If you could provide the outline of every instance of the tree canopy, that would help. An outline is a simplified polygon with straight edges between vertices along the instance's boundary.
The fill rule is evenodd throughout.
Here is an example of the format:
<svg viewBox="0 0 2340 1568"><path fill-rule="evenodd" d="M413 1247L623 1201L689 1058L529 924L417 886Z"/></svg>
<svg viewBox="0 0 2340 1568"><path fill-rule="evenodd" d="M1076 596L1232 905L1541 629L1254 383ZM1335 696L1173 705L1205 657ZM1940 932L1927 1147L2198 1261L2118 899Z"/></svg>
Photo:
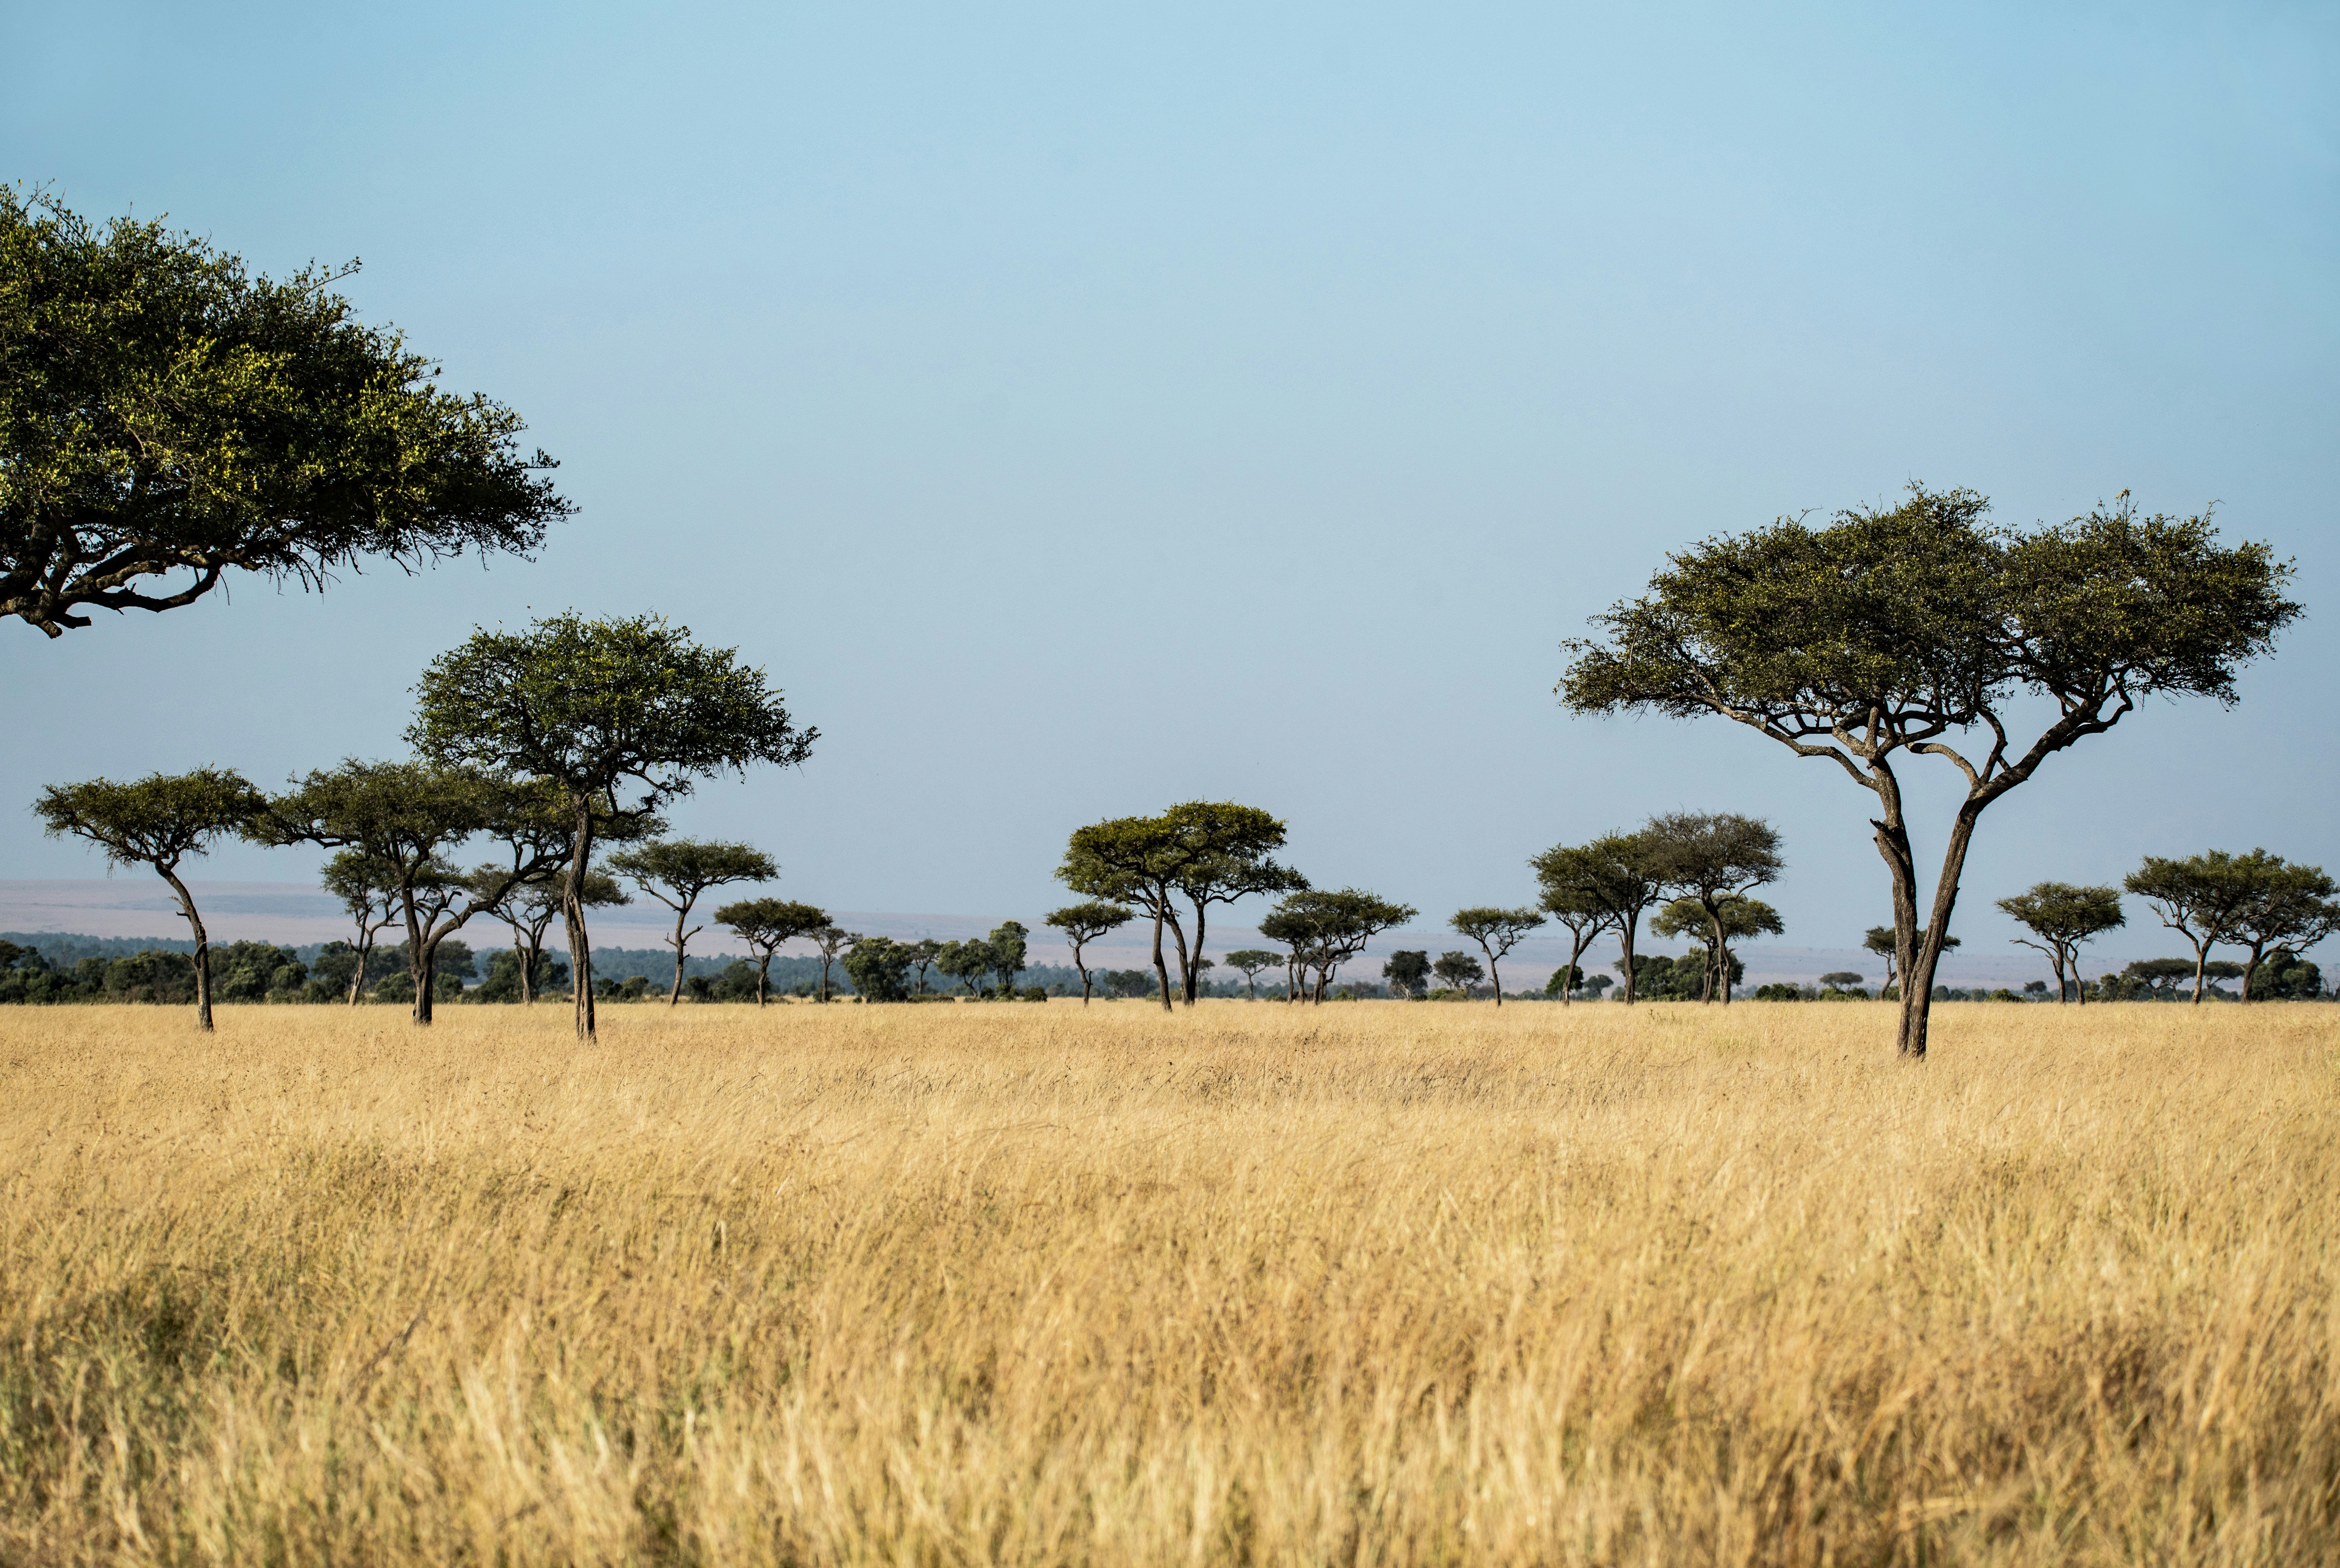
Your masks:
<svg viewBox="0 0 2340 1568"><path fill-rule="evenodd" d="M2165 926L2185 937L2195 950L2194 1003L2204 999L2209 951L2231 935L2236 919L2263 889L2268 873L2282 861L2261 849L2242 856L2215 849L2186 858L2146 857L2137 871L2125 878L2125 890L2145 899Z"/></svg>
<svg viewBox="0 0 2340 1568"><path fill-rule="evenodd" d="M1652 818L1641 835L1650 849L1655 874L1671 888L1679 888L1703 911L1710 926L1706 943L1713 958L1721 1002L1728 1007L1732 993L1729 946L1731 934L1721 914L1724 904L1775 879L1783 868L1778 831L1760 819L1732 813L1675 812Z"/></svg>
<svg viewBox="0 0 2340 1568"><path fill-rule="evenodd" d="M2094 936L2126 924L2117 889L2101 886L2082 887L2045 880L2026 892L1998 900L1998 908L2031 931L2032 938L2010 939L2048 955L2056 978L2059 1003L2067 999L2067 970L2078 982L2077 949ZM2078 986L2077 1004L2086 1005L2085 986Z"/></svg>
<svg viewBox="0 0 2340 1568"><path fill-rule="evenodd" d="M1965 778L1926 928L1947 932L1974 823L1989 804L2029 778L2048 757L2114 725L2148 695L2202 695L2232 704L2240 665L2266 653L2302 608L2284 594L2293 570L2259 543L2223 546L2208 516L2139 515L2127 495L2071 522L2017 533L1987 523L1988 501L1970 491L1930 491L1915 485L1899 506L1849 510L1821 527L1788 518L1742 535L1710 539L1671 557L1643 594L1593 618L1598 638L1570 642L1559 694L1575 712L1725 716L1805 756L1831 762L1876 798L1876 840L1890 871L1903 1002L1898 1049L1921 1058L1938 941L1918 942L1917 876L1895 762L1903 752L1942 757ZM2027 743L2010 734L2014 698L2047 697L2056 716Z"/></svg>
<svg viewBox="0 0 2340 1568"><path fill-rule="evenodd" d="M1418 910L1359 889L1302 890L1282 898L1258 928L1264 938L1286 943L1298 965L1317 972L1311 998L1320 1005L1332 977L1340 966L1361 953L1373 938L1413 918Z"/></svg>
<svg viewBox="0 0 2340 1568"><path fill-rule="evenodd" d="M1092 989L1091 975L1085 960L1085 944L1122 927L1134 918L1136 912L1125 905L1100 899L1092 899L1061 908L1046 916L1044 923L1064 932L1082 980L1084 1006L1089 1002Z"/></svg>
<svg viewBox="0 0 2340 1568"><path fill-rule="evenodd" d="M669 1006L678 1005L683 987L687 940L705 927L688 925L697 899L711 888L742 882L768 882L778 878L778 868L770 856L749 844L684 839L646 841L610 856L605 862L611 873L626 878L676 914L675 930L669 942L675 949L675 971Z"/></svg>
<svg viewBox="0 0 2340 1568"><path fill-rule="evenodd" d="M830 928L832 920L825 911L809 904L774 898L734 901L717 908L714 921L732 930L750 946L758 959L756 997L759 1008L767 1003L768 986L768 969L773 955L788 941Z"/></svg>
<svg viewBox="0 0 2340 1568"><path fill-rule="evenodd" d="M497 402L441 388L437 367L392 329L364 325L332 285L357 270L306 268L281 283L249 272L240 258L155 223L117 219L102 230L47 196L0 185L0 610L55 636L91 624L90 610L160 611L194 602L234 570L320 589L338 571L384 559L409 570L465 551L530 553L570 508L553 490L550 457L520 452L521 419ZM176 586L152 581L186 573Z"/></svg>
<svg viewBox="0 0 2340 1568"><path fill-rule="evenodd" d="M1521 939L1545 923L1544 916L1534 908L1470 907L1457 912L1450 922L1453 929L1479 944L1487 957L1487 968L1494 987L1496 1006L1501 1007L1502 994L1497 960L1510 952Z"/></svg>
<svg viewBox="0 0 2340 1568"><path fill-rule="evenodd" d="M204 767L179 775L154 774L135 781L119 782L102 778L80 783L44 787L33 808L48 836L76 836L100 848L111 865L151 868L172 888L195 943L193 976L199 1028L213 1028L208 937L193 898L176 871L183 858L206 853L221 838L244 835L265 807L264 796L235 771Z"/></svg>
<svg viewBox="0 0 2340 1568"><path fill-rule="evenodd" d="M580 1038L590 1038L594 1022L589 938L577 891L590 864L598 813L648 812L662 801L688 794L698 779L761 762L793 767L807 759L818 730L798 727L762 670L741 663L736 650L707 648L656 614L609 620L570 612L542 620L519 634L482 630L426 668L409 738L423 756L441 761L463 761L547 780L560 789L569 804L573 829L564 891Z"/></svg>

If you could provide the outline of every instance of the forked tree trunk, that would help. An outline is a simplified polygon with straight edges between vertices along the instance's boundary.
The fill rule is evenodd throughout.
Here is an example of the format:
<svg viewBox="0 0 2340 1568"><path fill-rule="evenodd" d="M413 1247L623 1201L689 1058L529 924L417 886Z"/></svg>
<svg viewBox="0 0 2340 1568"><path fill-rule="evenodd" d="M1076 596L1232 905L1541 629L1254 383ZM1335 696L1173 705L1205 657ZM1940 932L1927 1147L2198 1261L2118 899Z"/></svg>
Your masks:
<svg viewBox="0 0 2340 1568"><path fill-rule="evenodd" d="M520 924L513 922L511 928L515 941L514 954L519 968L519 982L521 1004L525 1006L532 1002L531 977L532 958L526 938L526 933Z"/></svg>
<svg viewBox="0 0 2340 1568"><path fill-rule="evenodd" d="M1926 1058L1932 981L1956 901L1964 862L1983 804L1968 799L1956 816L1938 880L1930 918L1911 966L1904 971L1909 978L1904 990L1899 1054L1919 1062Z"/></svg>
<svg viewBox="0 0 2340 1568"><path fill-rule="evenodd" d="M1621 920L1621 940L1625 1005L1631 1007L1636 1002L1637 989L1633 961L1639 914L1638 909L1628 918Z"/></svg>
<svg viewBox="0 0 2340 1568"><path fill-rule="evenodd" d="M157 864L156 869L171 887L180 901L183 917L187 919L195 945L193 966L199 1030L206 1032L213 1031L213 1023L207 934L190 892L168 865Z"/></svg>
<svg viewBox="0 0 2340 1568"><path fill-rule="evenodd" d="M430 965L435 944L426 951L423 929L420 923L411 888L402 890L405 921L408 934L407 953L410 973L414 991L411 1012L411 1020L417 1027L428 1027L433 1023L433 988Z"/></svg>

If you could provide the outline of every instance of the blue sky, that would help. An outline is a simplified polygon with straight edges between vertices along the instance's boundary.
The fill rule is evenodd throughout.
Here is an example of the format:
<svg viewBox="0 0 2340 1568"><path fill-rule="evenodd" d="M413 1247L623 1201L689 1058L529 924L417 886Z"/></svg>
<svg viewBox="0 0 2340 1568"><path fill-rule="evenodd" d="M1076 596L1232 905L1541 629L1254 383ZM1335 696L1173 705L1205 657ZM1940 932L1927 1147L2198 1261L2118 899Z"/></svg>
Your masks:
<svg viewBox="0 0 2340 1568"><path fill-rule="evenodd" d="M1989 899L2040 878L2115 880L2144 853L2257 845L2335 868L2332 496L2340 490L2340 15L2322 6L1453 7L125 6L7 6L0 179L45 184L87 213L164 213L269 271L362 256L351 295L474 388L521 410L581 510L537 562L367 573L318 598L245 582L229 600L46 640L0 627L11 712L0 799L27 801L43 781L220 761L267 783L342 755L394 753L417 670L474 626L560 608L661 611L763 663L824 739L805 769L710 784L674 814L683 830L753 839L780 858L790 894L849 908L1029 915L1072 826L1196 796L1235 797L1287 816L1302 868L1443 911L1532 897L1528 855L1666 809L1743 809L1780 822L1793 868L1774 892L1793 944L1845 945L1887 909L1862 796L1833 773L1725 725L1572 720L1553 704L1559 642L1692 538L1893 496L1909 480L1983 490L2008 523L2065 518L2127 486L2151 510L2199 511L2297 561L2308 616L2236 709L2157 704L2048 769L1984 819L1958 923L1971 946L2006 936ZM0 876L94 876L95 859L0 811ZM294 879L312 859L236 849L209 875ZM1948 782L1921 791L1921 849L1938 854Z"/></svg>

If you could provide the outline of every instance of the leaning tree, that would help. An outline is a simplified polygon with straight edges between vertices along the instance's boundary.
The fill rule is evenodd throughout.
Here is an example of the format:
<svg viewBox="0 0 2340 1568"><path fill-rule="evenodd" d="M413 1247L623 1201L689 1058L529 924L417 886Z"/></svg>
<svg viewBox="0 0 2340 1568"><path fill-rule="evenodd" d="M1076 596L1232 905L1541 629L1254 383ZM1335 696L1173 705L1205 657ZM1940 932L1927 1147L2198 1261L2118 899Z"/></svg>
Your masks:
<svg viewBox="0 0 2340 1568"><path fill-rule="evenodd" d="M1901 994L1898 1050L1915 1059L1925 1056L1931 984L1979 815L2057 752L2111 728L2147 696L2207 695L2232 705L2237 669L2271 650L2277 633L2302 612L2283 592L2293 569L2258 543L2222 546L2208 517L2139 516L2127 497L2068 523L2018 532L1988 525L1986 500L1966 490L1932 493L1916 485L1899 507L1848 511L1822 527L1790 518L1744 535L1710 539L1671 557L1641 598L1620 602L1594 620L1600 639L1572 641L1559 693L1574 712L1725 716L1807 757L1832 762L1872 797L1874 839L1890 873ZM1920 942L1918 874L1896 763L1903 753L1943 758L1965 779ZM2022 700L2049 701L2056 716L2027 743L2009 734Z"/></svg>
<svg viewBox="0 0 2340 1568"><path fill-rule="evenodd" d="M176 776L158 774L127 783L103 779L44 788L33 809L50 836L78 836L101 849L111 865L150 867L171 887L196 945L193 964L199 1028L213 1028L207 934L191 894L176 870L185 858L205 854L221 838L244 835L266 802L259 790L236 772L206 767Z"/></svg>
<svg viewBox="0 0 2340 1568"><path fill-rule="evenodd" d="M1487 957L1487 968L1493 986L1496 1006L1500 1007L1502 997L1498 961L1531 932L1545 924L1543 915L1532 907L1508 908L1491 907L1472 907L1458 911L1450 923L1453 929L1479 944Z"/></svg>
<svg viewBox="0 0 2340 1568"><path fill-rule="evenodd" d="M537 622L522 632L477 630L465 643L431 661L418 688L418 715L409 739L426 757L506 769L548 782L560 792L571 825L563 899L571 958L578 1037L592 1039L595 1026L590 948L581 894L601 814L646 816L665 801L689 793L698 779L761 762L795 766L807 759L818 730L798 728L762 670L741 663L735 650L707 649L656 614L610 620L570 612Z"/></svg>
<svg viewBox="0 0 2340 1568"><path fill-rule="evenodd" d="M705 926L689 927L689 916L698 900L709 888L732 884L769 882L778 878L778 866L767 853L743 843L679 839L648 841L613 854L605 862L610 871L633 882L639 888L676 913L674 933L668 942L675 948L675 971L669 1006L678 1005L683 987L687 941Z"/></svg>
<svg viewBox="0 0 2340 1568"><path fill-rule="evenodd" d="M233 570L321 588L337 572L383 559L408 569L469 551L529 554L570 508L554 491L545 453L521 454L520 418L501 403L441 388L438 367L391 329L362 324L331 286L357 270L303 270L281 282L249 273L241 259L155 223L116 220L102 231L46 196L0 186L0 616L16 617L53 637L90 624L90 610L160 611L193 603Z"/></svg>
<svg viewBox="0 0 2340 1568"><path fill-rule="evenodd" d="M820 908L800 902L767 898L732 902L718 908L714 915L716 922L729 928L749 944L758 959L757 1001L759 1008L767 1003L768 966L778 948L789 940L825 929L832 924L828 914Z"/></svg>
<svg viewBox="0 0 2340 1568"><path fill-rule="evenodd" d="M2009 939L2015 944L2029 947L2048 956L2056 978L2059 1004L2070 998L2084 1007L2086 987L2077 965L2077 949L2099 933L2125 925L2118 889L2102 886L2082 887L2045 880L2025 892L1997 900L1998 908L2032 933L2031 938ZM2069 968L2077 998L2067 997L2065 975Z"/></svg>
<svg viewBox="0 0 2340 1568"><path fill-rule="evenodd" d="M1084 1007L1089 1002L1092 987L1091 974L1085 961L1085 944L1120 928L1135 918L1135 911L1127 906L1100 899L1091 899L1060 908L1045 917L1044 924L1064 932L1082 980Z"/></svg>

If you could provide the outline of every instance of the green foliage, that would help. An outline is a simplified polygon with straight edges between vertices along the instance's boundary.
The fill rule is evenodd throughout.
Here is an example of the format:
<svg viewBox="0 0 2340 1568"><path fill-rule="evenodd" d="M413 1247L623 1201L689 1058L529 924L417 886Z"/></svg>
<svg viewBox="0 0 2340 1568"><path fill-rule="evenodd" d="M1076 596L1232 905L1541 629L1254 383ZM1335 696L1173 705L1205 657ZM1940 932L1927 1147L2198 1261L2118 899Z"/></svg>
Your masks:
<svg viewBox="0 0 2340 1568"><path fill-rule="evenodd" d="M1760 1001L1800 1001L1805 999L1802 990L1794 984L1775 982L1760 987L1752 994L1752 999Z"/></svg>
<svg viewBox="0 0 2340 1568"><path fill-rule="evenodd" d="M488 955L485 974L481 985L467 991L466 1000L482 1003L519 1003L533 996L543 996L567 987L571 973L570 965L539 950L535 955L534 970L525 993L521 985L521 962L520 955L508 948L497 948Z"/></svg>
<svg viewBox="0 0 2340 1568"><path fill-rule="evenodd" d="M1320 1004L1332 978L1341 965L1358 955L1374 937L1415 917L1416 909L1353 888L1335 891L1304 890L1286 895L1258 927L1263 937L1286 944L1299 965L1316 973L1311 995Z"/></svg>
<svg viewBox="0 0 2340 1568"><path fill-rule="evenodd" d="M879 936L861 938L843 958L843 965L856 992L869 1003L902 1001L911 995L909 976L916 958L911 946Z"/></svg>
<svg viewBox="0 0 2340 1568"><path fill-rule="evenodd" d="M330 285L356 270L303 269L281 283L247 272L241 259L155 223L117 219L102 232L44 194L0 187L0 615L19 617L54 637L90 623L88 609L165 610L208 593L231 568L321 588L334 572L384 557L409 568L471 550L531 552L569 509L546 476L551 459L519 453L520 419L499 403L440 389L435 366L392 331L364 326ZM145 580L183 571L191 579L172 592Z"/></svg>
<svg viewBox="0 0 2340 1568"><path fill-rule="evenodd" d="M1987 502L1971 491L1930 492L1916 486L1897 508L1846 511L1820 528L1790 519L1738 537L1710 539L1671 557L1643 595L1594 618L1600 639L1568 643L1571 663L1558 688L1567 707L1582 713L1717 714L1750 726L1804 756L1831 760L1876 796L1879 841L1904 909L1916 887L1893 754L1920 748L1958 766L1968 783L1938 879L1934 924L1947 923L1975 818L1993 800L2031 776L2046 757L2113 726L2147 695L2206 695L2232 703L2237 668L2265 652L2302 608L2283 596L2293 570L2259 544L2222 547L2207 518L2140 517L2127 498L2067 524L2018 535L1986 525ZM2011 700L2027 693L2053 698L2055 719L2027 746L2009 739L2005 715ZM1918 1056L1926 1049L1923 1002L1904 1010L1900 1049ZM1948 737L1985 727L1988 750L1970 760Z"/></svg>
<svg viewBox="0 0 2340 1568"><path fill-rule="evenodd" d="M1003 990L1013 987L1016 976L1027 968L1026 958L1028 930L1019 923L1010 920L995 928L985 942L991 958L991 968Z"/></svg>
<svg viewBox="0 0 2340 1568"><path fill-rule="evenodd" d="M1418 999L1427 995L1433 965L1426 950L1400 950L1393 953L1383 968L1382 974L1393 994L1399 997Z"/></svg>
<svg viewBox="0 0 2340 1568"><path fill-rule="evenodd" d="M243 834L264 807L263 796L238 773L207 767L179 775L154 774L135 781L120 783L102 778L79 784L45 786L33 809L49 836L78 836L100 849L111 865L145 867L168 876L185 857L203 854L222 838Z"/></svg>
<svg viewBox="0 0 2340 1568"><path fill-rule="evenodd" d="M1485 978L1485 972L1477 958L1462 951L1451 950L1442 954L1431 966L1431 970L1447 989L1467 997L1472 987Z"/></svg>

